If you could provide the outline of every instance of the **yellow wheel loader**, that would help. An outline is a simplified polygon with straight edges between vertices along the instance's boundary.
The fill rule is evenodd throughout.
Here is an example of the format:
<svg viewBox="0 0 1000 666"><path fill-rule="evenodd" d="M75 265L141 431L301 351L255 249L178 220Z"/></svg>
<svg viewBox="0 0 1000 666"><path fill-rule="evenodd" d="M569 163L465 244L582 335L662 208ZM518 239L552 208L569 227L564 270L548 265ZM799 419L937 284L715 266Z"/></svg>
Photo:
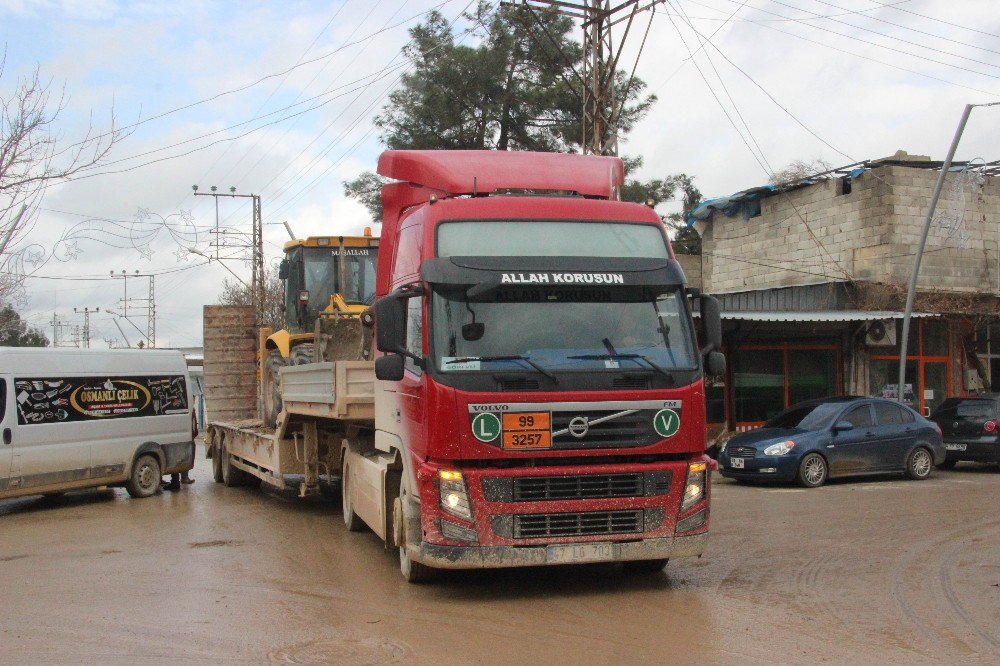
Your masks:
<svg viewBox="0 0 1000 666"><path fill-rule="evenodd" d="M370 355L370 337L363 334L362 315L374 301L376 264L379 241L367 228L362 237L324 236L291 240L283 246L285 256L279 267L279 278L284 282L284 329L275 332L266 327L260 330L261 388L261 414L266 425L274 426L282 407L279 379L280 368L284 366L350 358L361 359Z"/></svg>

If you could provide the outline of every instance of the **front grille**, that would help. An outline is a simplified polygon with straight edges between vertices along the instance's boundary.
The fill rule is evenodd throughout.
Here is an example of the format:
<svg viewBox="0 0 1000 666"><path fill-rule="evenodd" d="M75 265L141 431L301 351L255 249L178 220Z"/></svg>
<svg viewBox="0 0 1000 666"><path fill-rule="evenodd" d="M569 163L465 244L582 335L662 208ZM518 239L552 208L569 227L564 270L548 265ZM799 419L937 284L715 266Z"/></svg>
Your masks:
<svg viewBox="0 0 1000 666"><path fill-rule="evenodd" d="M511 477L483 477L483 490L485 498L491 502L524 502L558 500L619 498L660 496L670 492L672 475L669 470L640 473L590 474Z"/></svg>
<svg viewBox="0 0 1000 666"><path fill-rule="evenodd" d="M533 391L539 389L539 383L537 379L529 378L505 378L498 380L498 388L500 391L509 392Z"/></svg>
<svg viewBox="0 0 1000 666"><path fill-rule="evenodd" d="M520 539L616 534L641 532L643 525L643 510L627 510L625 511L608 511L581 513L570 513L515 515L513 523L513 536Z"/></svg>
<svg viewBox="0 0 1000 666"><path fill-rule="evenodd" d="M553 448L587 448L647 446L662 439L655 431L653 421L653 412L646 410L628 411L601 410L581 412L552 412ZM570 421L582 417L586 418L589 423L586 434L582 437L576 437L567 432L556 435L559 431L568 429ZM593 422L607 417L614 417L599 423ZM618 416L623 411L628 412Z"/></svg>
<svg viewBox="0 0 1000 666"><path fill-rule="evenodd" d="M648 389L650 385L648 378L642 377L632 377L626 376L624 377L617 377L613 379L612 388L618 390L641 390Z"/></svg>
<svg viewBox="0 0 1000 666"><path fill-rule="evenodd" d="M757 450L749 446L736 446L734 447L727 447L727 452L730 457L737 457L754 458Z"/></svg>
<svg viewBox="0 0 1000 666"><path fill-rule="evenodd" d="M641 496L643 492L642 475L638 473L628 474L577 475L565 476L525 477L514 479L513 501L525 501L625 497Z"/></svg>

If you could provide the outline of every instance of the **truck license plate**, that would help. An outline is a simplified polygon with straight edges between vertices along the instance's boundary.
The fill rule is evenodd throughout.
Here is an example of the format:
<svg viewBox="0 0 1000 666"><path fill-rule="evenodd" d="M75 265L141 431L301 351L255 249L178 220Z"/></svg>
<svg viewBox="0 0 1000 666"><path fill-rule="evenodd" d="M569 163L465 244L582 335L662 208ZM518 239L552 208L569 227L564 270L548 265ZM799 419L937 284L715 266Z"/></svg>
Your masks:
<svg viewBox="0 0 1000 666"><path fill-rule="evenodd" d="M964 451L968 448L966 444L946 444L945 446L946 450L953 451Z"/></svg>
<svg viewBox="0 0 1000 666"><path fill-rule="evenodd" d="M744 469L744 459L740 458L730 458L731 468L738 469Z"/></svg>
<svg viewBox="0 0 1000 666"><path fill-rule="evenodd" d="M610 543L588 543L590 544L549 545L546 550L546 563L578 563L600 561L606 561L615 559L615 545Z"/></svg>

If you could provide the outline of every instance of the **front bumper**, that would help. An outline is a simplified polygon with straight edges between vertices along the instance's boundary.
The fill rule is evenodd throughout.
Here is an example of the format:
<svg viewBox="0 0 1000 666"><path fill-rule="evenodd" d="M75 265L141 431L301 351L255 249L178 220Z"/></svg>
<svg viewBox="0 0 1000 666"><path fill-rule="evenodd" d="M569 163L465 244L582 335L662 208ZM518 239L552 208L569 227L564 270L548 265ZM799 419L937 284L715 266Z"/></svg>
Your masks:
<svg viewBox="0 0 1000 666"><path fill-rule="evenodd" d="M577 560L561 557L557 560L549 553L554 553L553 548L563 548L568 544L556 544L548 546L452 546L431 544L426 542L407 546L408 555L413 560L435 568L450 569L501 568L539 566L554 564L570 564L664 559L683 556L701 556L708 542L708 532L696 535L623 542L602 543L600 548L586 548L597 544L591 543L574 544L580 548L580 556Z"/></svg>
<svg viewBox="0 0 1000 666"><path fill-rule="evenodd" d="M723 477L744 480L764 480L789 481L794 479L797 473L799 465L799 456L759 456L751 458L740 458L743 462L743 468L733 468L731 458L723 452L718 459L720 473Z"/></svg>

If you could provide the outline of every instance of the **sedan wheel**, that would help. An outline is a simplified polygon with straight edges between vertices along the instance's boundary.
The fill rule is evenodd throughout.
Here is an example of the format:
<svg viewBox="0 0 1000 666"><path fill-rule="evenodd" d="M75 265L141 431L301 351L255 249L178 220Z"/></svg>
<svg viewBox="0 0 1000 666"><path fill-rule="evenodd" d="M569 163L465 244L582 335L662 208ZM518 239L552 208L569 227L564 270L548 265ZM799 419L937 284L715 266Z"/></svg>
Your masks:
<svg viewBox="0 0 1000 666"><path fill-rule="evenodd" d="M828 474L828 470L826 460L819 454L814 452L806 455L800 463L799 470L797 476L797 482L804 487L811 488L820 486L826 481Z"/></svg>
<svg viewBox="0 0 1000 666"><path fill-rule="evenodd" d="M933 460L931 454L926 448L921 447L916 449L911 453L907 462L906 475L910 478L916 480L922 480L929 477L933 468Z"/></svg>

